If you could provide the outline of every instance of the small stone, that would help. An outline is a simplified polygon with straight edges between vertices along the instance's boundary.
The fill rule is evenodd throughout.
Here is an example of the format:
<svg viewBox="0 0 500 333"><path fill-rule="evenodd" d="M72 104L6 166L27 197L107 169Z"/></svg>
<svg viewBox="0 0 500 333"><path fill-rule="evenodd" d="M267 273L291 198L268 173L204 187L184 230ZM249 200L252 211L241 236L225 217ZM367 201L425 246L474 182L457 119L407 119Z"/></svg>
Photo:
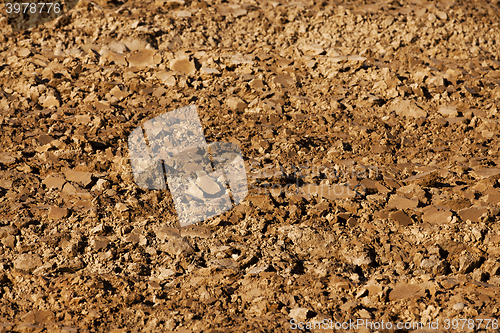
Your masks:
<svg viewBox="0 0 500 333"><path fill-rule="evenodd" d="M291 309L289 314L290 318L291 318L298 322L304 322L307 318L309 311L307 308L303 308L297 307L299 308L295 308Z"/></svg>
<svg viewBox="0 0 500 333"><path fill-rule="evenodd" d="M260 79L254 79L249 82L250 87L257 90L257 89L261 89L264 88L264 84L262 80Z"/></svg>
<svg viewBox="0 0 500 333"><path fill-rule="evenodd" d="M97 98L92 104L97 111L106 110L110 109L111 107L111 102L103 100L101 101L100 102ZM94 127L96 123L99 123L99 121L93 121Z"/></svg>
<svg viewBox="0 0 500 333"><path fill-rule="evenodd" d="M32 310L34 311L29 312L24 318L25 321L31 324L47 322L53 319L54 315L53 311L48 310L42 311L36 310Z"/></svg>
<svg viewBox="0 0 500 333"><path fill-rule="evenodd" d="M60 107L60 102L55 96L51 95L48 95L42 103L43 107L46 108L56 107Z"/></svg>
<svg viewBox="0 0 500 333"><path fill-rule="evenodd" d="M417 207L419 202L417 198L409 199L401 195L392 195L387 205L388 208L405 209L413 209Z"/></svg>
<svg viewBox="0 0 500 333"><path fill-rule="evenodd" d="M23 58L28 57L31 53L31 51L27 48L21 48L17 50L17 52L18 56Z"/></svg>
<svg viewBox="0 0 500 333"><path fill-rule="evenodd" d="M239 16L244 16L247 14L247 10L243 8L242 8L238 5L233 5L230 9L231 14L236 18L241 17Z"/></svg>
<svg viewBox="0 0 500 333"><path fill-rule="evenodd" d="M176 82L176 80L173 72L162 70L164 71L157 72L155 75L161 83L162 82L164 85L169 86L174 86Z"/></svg>
<svg viewBox="0 0 500 333"><path fill-rule="evenodd" d="M330 279L329 283L332 287L337 288L349 290L352 286L351 282L347 279L337 275L335 275Z"/></svg>
<svg viewBox="0 0 500 333"><path fill-rule="evenodd" d="M13 181L12 180L0 179L0 187L6 189L11 189L13 184Z"/></svg>
<svg viewBox="0 0 500 333"><path fill-rule="evenodd" d="M66 180L60 177L50 175L46 177L42 182L48 189L53 188L62 189L64 185L66 182Z"/></svg>
<svg viewBox="0 0 500 333"><path fill-rule="evenodd" d="M269 196L265 195L255 195L249 197L249 200L254 206L264 210L270 211L276 208L272 200Z"/></svg>
<svg viewBox="0 0 500 333"><path fill-rule="evenodd" d="M8 153L0 153L0 163L6 165L11 165L15 163L16 162L16 158L12 156Z"/></svg>
<svg viewBox="0 0 500 333"><path fill-rule="evenodd" d="M396 192L399 194L411 199L413 198L417 198L422 201L426 201L425 195L426 195L425 191L422 189L420 185L414 183L414 184L407 185L402 187L398 188Z"/></svg>
<svg viewBox="0 0 500 333"><path fill-rule="evenodd" d="M48 216L49 219L52 220L56 220L61 219L67 217L69 213L68 209L64 208L60 208L55 206L52 206L49 211Z"/></svg>
<svg viewBox="0 0 500 333"><path fill-rule="evenodd" d="M170 64L170 69L173 71L177 71L182 73L186 75L192 75L196 72L196 68L194 62L189 60L188 58L182 58L178 59L174 59Z"/></svg>
<svg viewBox="0 0 500 333"><path fill-rule="evenodd" d="M453 214L452 213L449 208L443 208L431 207L427 209L426 209L424 215L423 213L422 220L425 222L432 224L442 224L451 222Z"/></svg>
<svg viewBox="0 0 500 333"><path fill-rule="evenodd" d="M66 183L63 187L61 192L65 195L68 195L80 197L82 199L92 199L92 195L90 193L85 190L76 187L69 183Z"/></svg>
<svg viewBox="0 0 500 333"><path fill-rule="evenodd" d="M356 294L356 299L362 298L363 297L368 296L369 293L367 289L363 288Z"/></svg>
<svg viewBox="0 0 500 333"><path fill-rule="evenodd" d="M347 57L349 61L365 61L366 59L367 58L359 55L350 55Z"/></svg>
<svg viewBox="0 0 500 333"><path fill-rule="evenodd" d="M117 203L115 206L115 210L121 213L128 211L129 209L127 205L123 203Z"/></svg>
<svg viewBox="0 0 500 333"><path fill-rule="evenodd" d="M210 197L215 195L220 192L221 192L221 189L218 183L212 179L213 178L207 175L205 175L200 177L196 180L196 183L200 189Z"/></svg>
<svg viewBox="0 0 500 333"><path fill-rule="evenodd" d="M423 118L427 117L427 112L418 106L415 102L408 100L399 100L393 104L392 109L394 111L400 116L402 116L414 118Z"/></svg>
<svg viewBox="0 0 500 333"><path fill-rule="evenodd" d="M495 133L497 132L495 132L488 130L483 130L481 133L481 135L485 138L490 139L497 134Z"/></svg>
<svg viewBox="0 0 500 333"><path fill-rule="evenodd" d="M481 265L481 269L483 270L491 276L500 275L500 260L494 257L490 257L488 260Z"/></svg>
<svg viewBox="0 0 500 333"><path fill-rule="evenodd" d="M38 137L38 143L39 141L41 145L45 145L50 143L55 139L49 135L43 134Z"/></svg>
<svg viewBox="0 0 500 333"><path fill-rule="evenodd" d="M125 44L118 42L112 42L107 45L109 49L117 53L123 53L127 52L127 48Z"/></svg>
<svg viewBox="0 0 500 333"><path fill-rule="evenodd" d="M448 16L446 12L444 11L436 11L436 16L441 20L447 20Z"/></svg>
<svg viewBox="0 0 500 333"><path fill-rule="evenodd" d="M98 179L95 186L92 189L94 192L95 190L100 191L104 191L109 188L110 184L111 183L107 180L103 179Z"/></svg>
<svg viewBox="0 0 500 333"><path fill-rule="evenodd" d="M302 46L301 49L306 55L315 56L322 54L324 51L323 47L317 44L306 44Z"/></svg>
<svg viewBox="0 0 500 333"><path fill-rule="evenodd" d="M0 241L6 247L12 249L15 247L16 241L16 237L13 235L8 235Z"/></svg>
<svg viewBox="0 0 500 333"><path fill-rule="evenodd" d="M368 193L374 193L378 192L378 189L377 184L374 180L367 178L365 178L361 180L360 183L363 189Z"/></svg>
<svg viewBox="0 0 500 333"><path fill-rule="evenodd" d="M458 116L457 107L455 106L443 106L439 108L438 111L442 116L447 117L456 117Z"/></svg>
<svg viewBox="0 0 500 333"><path fill-rule="evenodd" d="M145 50L141 50L127 58L129 65L129 67L150 67L155 66L161 62L161 57L158 53L158 56L155 51L150 49L143 49Z"/></svg>
<svg viewBox="0 0 500 333"><path fill-rule="evenodd" d="M130 95L128 94L130 93L122 91L118 86L116 86L110 90L110 94L117 98L121 100L122 99Z"/></svg>
<svg viewBox="0 0 500 333"><path fill-rule="evenodd" d="M178 10L171 13L178 18L184 18L191 17L192 13L190 11L182 10Z"/></svg>
<svg viewBox="0 0 500 333"><path fill-rule="evenodd" d="M25 271L29 273L30 273L38 267L42 265L42 261L39 255L33 254L29 254L23 253L18 256L14 261L14 267L17 269Z"/></svg>
<svg viewBox="0 0 500 333"><path fill-rule="evenodd" d="M229 61L233 64L237 65L244 64L253 64L252 57L253 56L247 55L244 56L240 54L236 54L229 57Z"/></svg>
<svg viewBox="0 0 500 333"><path fill-rule="evenodd" d="M358 311L358 317L361 318L368 319L372 318L372 316L366 309L362 309Z"/></svg>
<svg viewBox="0 0 500 333"><path fill-rule="evenodd" d="M157 238L162 241L173 237L181 237L181 235L178 229L174 228L164 227L159 229L158 229L155 231L156 237Z"/></svg>
<svg viewBox="0 0 500 333"><path fill-rule="evenodd" d="M94 251L99 251L107 247L109 241L105 239L96 239L92 241L92 247Z"/></svg>
<svg viewBox="0 0 500 333"><path fill-rule="evenodd" d="M68 260L63 261L58 267L59 272L60 271L67 272L75 272L85 267L85 265L81 259L77 257L75 257Z"/></svg>
<svg viewBox="0 0 500 333"><path fill-rule="evenodd" d="M366 266L372 264L373 260L373 259L367 251L359 249L358 249L354 251L349 251L344 254L345 259L352 264L358 266Z"/></svg>
<svg viewBox="0 0 500 333"><path fill-rule="evenodd" d="M209 239L212 234L211 230L203 226L194 225L190 225L190 226L182 228L180 232L181 236L184 237L197 237L207 239L208 237Z"/></svg>
<svg viewBox="0 0 500 333"><path fill-rule="evenodd" d="M143 246L147 244L147 238L139 232L138 231L134 231L130 233L126 235L125 234L124 241L126 242L136 244Z"/></svg>
<svg viewBox="0 0 500 333"><path fill-rule="evenodd" d="M399 210L395 212L391 212L389 215L389 217L401 226L407 226L413 224L413 220L403 211L401 210Z"/></svg>
<svg viewBox="0 0 500 333"><path fill-rule="evenodd" d="M353 309L359 306L361 304L357 301L348 301L346 302L340 306L341 311L345 312L349 312Z"/></svg>
<svg viewBox="0 0 500 333"><path fill-rule="evenodd" d="M365 286L366 290L368 290L369 296L373 296L378 294L378 293L382 292L383 288L381 285L372 282Z"/></svg>
<svg viewBox="0 0 500 333"><path fill-rule="evenodd" d="M500 203L500 191L494 188L490 188L484 192L483 195L484 195L483 200L488 203L494 205L499 205Z"/></svg>
<svg viewBox="0 0 500 333"><path fill-rule="evenodd" d="M309 194L313 194L326 199L333 200L352 198L356 196L356 192L349 187L339 184L334 184L330 185L322 185L318 186L312 185L308 185L303 187L304 191Z"/></svg>
<svg viewBox="0 0 500 333"><path fill-rule="evenodd" d="M156 277L160 280L160 281L168 278L176 274L177 273L173 270L168 268L160 267L157 269L158 273Z"/></svg>
<svg viewBox="0 0 500 333"><path fill-rule="evenodd" d="M88 185L92 182L92 177L91 179L92 173L90 172L80 171L70 170L66 170L64 173L67 180L70 181L76 182L81 184L85 187Z"/></svg>
<svg viewBox="0 0 500 333"><path fill-rule="evenodd" d="M185 239L179 237L175 237L173 238L169 238L168 241L160 246L160 250L166 252L172 256L176 256L181 255L188 256L194 253L194 249L191 246Z"/></svg>
<svg viewBox="0 0 500 333"><path fill-rule="evenodd" d="M218 259L213 261L213 263L217 268L217 266L223 269L232 269L237 270L239 269L239 265L238 262L231 258L225 258L223 259Z"/></svg>
<svg viewBox="0 0 500 333"><path fill-rule="evenodd" d="M77 115L75 116L76 122L76 124L81 124L86 125L90 123L91 121L91 116L87 114L85 115Z"/></svg>
<svg viewBox="0 0 500 333"><path fill-rule="evenodd" d="M385 180L386 185L393 189L397 189L402 186L394 179L389 177L384 177L384 182Z"/></svg>
<svg viewBox="0 0 500 333"><path fill-rule="evenodd" d="M191 184L185 192L185 193L201 200L205 199L204 198L204 194L202 190L195 184Z"/></svg>
<svg viewBox="0 0 500 333"><path fill-rule="evenodd" d="M420 268L429 272L431 272L435 275L442 275L446 273L448 266L446 262L438 257L437 255L431 255L431 257L423 259L420 263Z"/></svg>
<svg viewBox="0 0 500 333"><path fill-rule="evenodd" d="M437 170L432 170L434 171L425 172L421 174L416 175L416 184L418 184L423 187L433 187L438 185L440 179L439 174Z"/></svg>
<svg viewBox="0 0 500 333"><path fill-rule="evenodd" d="M207 67L201 67L200 72L201 70L202 74L213 74L218 75L216 74L221 74L221 72L219 70Z"/></svg>
<svg viewBox="0 0 500 333"><path fill-rule="evenodd" d="M269 266L261 266L257 267L254 267L248 270L247 274L252 275L257 275L267 270Z"/></svg>
<svg viewBox="0 0 500 333"><path fill-rule="evenodd" d="M128 66L125 55L119 52L109 51L109 52L105 54L105 58L109 60L110 62L114 62L115 65Z"/></svg>
<svg viewBox="0 0 500 333"><path fill-rule="evenodd" d="M458 214L463 221L467 221L468 220L472 222L480 222L483 215L487 215L488 213L488 208L484 207L476 208L478 207L470 207L472 208L463 209L458 212Z"/></svg>
<svg viewBox="0 0 500 333"><path fill-rule="evenodd" d="M227 105L228 105L230 109L237 111L242 111L247 107L247 103L242 100L241 98L234 96L227 98Z"/></svg>
<svg viewBox="0 0 500 333"><path fill-rule="evenodd" d="M156 281L149 281L148 284L151 289L156 290L161 290L162 288L160 284Z"/></svg>
<svg viewBox="0 0 500 333"><path fill-rule="evenodd" d="M481 169L473 170L471 173L474 177L479 179L483 179L491 177L494 177L500 174L500 168L483 168Z"/></svg>
<svg viewBox="0 0 500 333"><path fill-rule="evenodd" d="M412 297L419 292L422 288L420 285L414 284L401 283L401 284L396 285L393 290L389 293L389 300L392 301L399 300L408 299Z"/></svg>
<svg viewBox="0 0 500 333"><path fill-rule="evenodd" d="M100 224L96 226L97 227L92 228L90 232L95 235L101 235L105 234L105 227L103 223Z"/></svg>
<svg viewBox="0 0 500 333"><path fill-rule="evenodd" d="M294 81L292 77L288 74L279 74L273 78L273 82L276 84L278 84L283 85L286 89L294 84Z"/></svg>
<svg viewBox="0 0 500 333"><path fill-rule="evenodd" d="M150 46L149 43L143 40L138 38L133 38L135 39L128 39L123 41L123 43L131 52L145 49L149 46Z"/></svg>
<svg viewBox="0 0 500 333"><path fill-rule="evenodd" d="M439 281L441 285L444 289L449 290L453 288L459 283L456 279L450 278L447 279Z"/></svg>
<svg viewBox="0 0 500 333"><path fill-rule="evenodd" d="M91 104L92 102L96 102L98 101L98 97L96 93L93 92L89 94L84 98L83 102L87 104Z"/></svg>
<svg viewBox="0 0 500 333"><path fill-rule="evenodd" d="M465 250L460 254L459 265L459 269L460 273L465 274L472 272L475 268L479 267L481 263L481 258L478 254L474 253L471 253L466 250Z"/></svg>
<svg viewBox="0 0 500 333"><path fill-rule="evenodd" d="M159 98L165 94L166 92L167 94L167 89L166 89L162 87L158 87L160 88L156 88L153 92L152 96L158 98Z"/></svg>
<svg viewBox="0 0 500 333"><path fill-rule="evenodd" d="M3 322L5 323L0 323L0 333L7 333L12 331L15 325L13 323L7 322Z"/></svg>

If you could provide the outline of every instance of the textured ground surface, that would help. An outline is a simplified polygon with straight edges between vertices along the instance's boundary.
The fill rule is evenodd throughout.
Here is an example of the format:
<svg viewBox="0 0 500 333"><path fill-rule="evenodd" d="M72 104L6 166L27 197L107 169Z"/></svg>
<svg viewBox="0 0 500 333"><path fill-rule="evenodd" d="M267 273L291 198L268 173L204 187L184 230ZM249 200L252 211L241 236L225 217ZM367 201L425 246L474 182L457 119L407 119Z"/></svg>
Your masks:
<svg viewBox="0 0 500 333"><path fill-rule="evenodd" d="M5 16L0 22L0 177L0 332L160 332L171 331L236 332L287 331L294 322L369 320L376 322L439 322L439 331L444 332L445 319L498 319L500 294L500 162L499 158L500 76L500 7L497 1L386 1L382 2L244 1L128 1L81 1L68 15L29 30L10 33ZM127 138L133 128L157 115L195 103L208 141L228 141L240 144L246 161L251 194L236 209L178 232L172 198L167 190L143 190L135 186L128 157ZM486 320L478 330L476 326L452 331L484 331Z"/></svg>

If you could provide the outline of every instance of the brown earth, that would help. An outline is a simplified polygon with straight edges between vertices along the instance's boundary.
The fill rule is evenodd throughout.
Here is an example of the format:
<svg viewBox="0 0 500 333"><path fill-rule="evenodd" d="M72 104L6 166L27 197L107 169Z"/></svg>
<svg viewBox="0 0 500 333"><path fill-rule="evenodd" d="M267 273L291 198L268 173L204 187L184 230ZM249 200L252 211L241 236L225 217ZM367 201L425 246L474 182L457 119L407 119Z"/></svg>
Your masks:
<svg viewBox="0 0 500 333"><path fill-rule="evenodd" d="M462 331L495 331L493 324L486 330L480 319L497 319L500 315L500 165L499 154L500 48L499 1L355 1L351 2L277 1L127 1L82 1L66 15L29 30L12 32L5 17L0 17L0 231L0 332L227 332L287 332L294 322L369 320L376 322L439 322L439 332L463 330L445 330L445 319L469 319L474 325ZM247 165L250 193L242 204L219 216L179 231L176 214L169 190L143 190L135 185L128 156L127 137L133 129L152 117L195 103L208 141L228 141L240 144ZM402 329L398 331L430 332L426 330Z"/></svg>

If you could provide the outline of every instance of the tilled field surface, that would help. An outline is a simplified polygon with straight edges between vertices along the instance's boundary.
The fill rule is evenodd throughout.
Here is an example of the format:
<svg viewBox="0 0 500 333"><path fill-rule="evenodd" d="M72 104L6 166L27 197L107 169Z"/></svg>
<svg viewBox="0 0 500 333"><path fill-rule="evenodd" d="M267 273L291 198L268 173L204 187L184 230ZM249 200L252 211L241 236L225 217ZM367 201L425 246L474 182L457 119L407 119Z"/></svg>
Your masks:
<svg viewBox="0 0 500 333"><path fill-rule="evenodd" d="M280 332L303 326L314 332L368 332L367 326L335 328L335 323L361 320L395 325L379 332L429 332L429 322L440 324L434 332L457 331L472 332L497 331L500 314L500 136L500 4L496 1L355 1L351 2L277 1L99 1L82 1L66 15L27 31L12 31L5 16L0 19L0 332ZM150 119L187 105L195 105L207 140L237 143L242 148L250 193L240 205L218 216L180 230L170 190L144 190L135 184L126 140L133 129ZM424 323L424 330L414 326L395 330L396 323Z"/></svg>

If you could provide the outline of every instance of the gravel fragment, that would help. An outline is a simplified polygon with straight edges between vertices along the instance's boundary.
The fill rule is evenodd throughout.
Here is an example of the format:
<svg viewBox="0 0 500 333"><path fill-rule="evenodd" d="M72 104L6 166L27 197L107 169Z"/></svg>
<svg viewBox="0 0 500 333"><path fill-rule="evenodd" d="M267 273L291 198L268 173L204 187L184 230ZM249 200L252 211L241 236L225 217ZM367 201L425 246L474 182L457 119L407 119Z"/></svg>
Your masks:
<svg viewBox="0 0 500 333"><path fill-rule="evenodd" d="M42 261L39 255L33 254L29 254L23 253L18 256L14 261L14 268L30 273L38 267L42 265Z"/></svg>

